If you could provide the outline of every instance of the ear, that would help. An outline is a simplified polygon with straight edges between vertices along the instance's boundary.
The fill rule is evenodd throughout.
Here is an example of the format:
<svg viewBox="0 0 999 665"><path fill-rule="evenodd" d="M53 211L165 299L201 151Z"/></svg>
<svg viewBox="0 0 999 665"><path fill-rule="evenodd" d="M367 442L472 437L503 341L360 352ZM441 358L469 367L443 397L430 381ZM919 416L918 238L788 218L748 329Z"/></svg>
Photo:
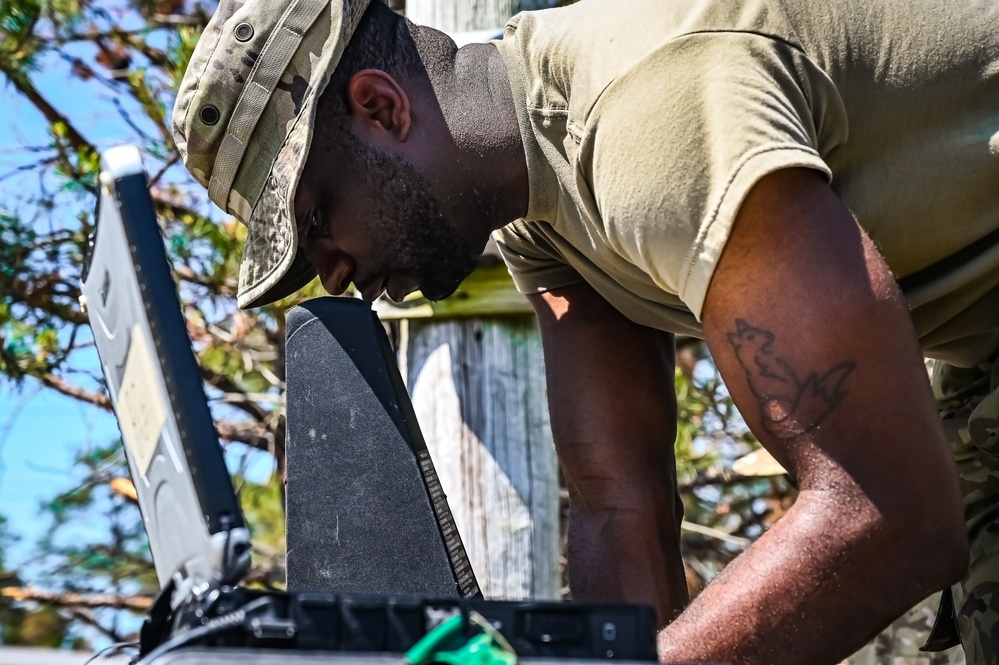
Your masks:
<svg viewBox="0 0 999 665"><path fill-rule="evenodd" d="M347 86L348 104L355 126L363 131L390 135L400 142L407 141L412 121L410 101L407 94L392 76L381 70L367 69L356 72L350 79Z"/></svg>

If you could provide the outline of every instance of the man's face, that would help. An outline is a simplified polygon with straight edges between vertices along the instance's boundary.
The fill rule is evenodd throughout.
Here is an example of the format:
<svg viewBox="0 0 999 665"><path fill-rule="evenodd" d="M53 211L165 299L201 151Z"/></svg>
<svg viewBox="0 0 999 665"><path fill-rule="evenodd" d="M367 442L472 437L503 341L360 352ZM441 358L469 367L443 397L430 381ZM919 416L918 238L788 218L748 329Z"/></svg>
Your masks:
<svg viewBox="0 0 999 665"><path fill-rule="evenodd" d="M317 271L327 291L337 296L352 282L366 300L374 300L385 290L397 302L412 291L419 290L429 299L438 300L450 295L477 265L477 254L445 218L428 182L411 163L399 156L365 144L349 133L335 158L318 146L311 152L295 197L300 246Z"/></svg>

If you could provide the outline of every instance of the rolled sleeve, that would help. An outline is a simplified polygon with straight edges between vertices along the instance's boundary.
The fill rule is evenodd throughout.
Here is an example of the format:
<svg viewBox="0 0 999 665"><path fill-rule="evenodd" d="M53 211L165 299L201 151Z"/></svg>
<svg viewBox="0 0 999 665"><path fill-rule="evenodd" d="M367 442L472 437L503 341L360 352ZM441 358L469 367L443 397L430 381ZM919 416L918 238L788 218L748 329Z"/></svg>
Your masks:
<svg viewBox="0 0 999 665"><path fill-rule="evenodd" d="M493 236L518 290L525 294L540 293L584 281L579 273L562 258L544 233L543 224L521 221L514 222L494 231Z"/></svg>

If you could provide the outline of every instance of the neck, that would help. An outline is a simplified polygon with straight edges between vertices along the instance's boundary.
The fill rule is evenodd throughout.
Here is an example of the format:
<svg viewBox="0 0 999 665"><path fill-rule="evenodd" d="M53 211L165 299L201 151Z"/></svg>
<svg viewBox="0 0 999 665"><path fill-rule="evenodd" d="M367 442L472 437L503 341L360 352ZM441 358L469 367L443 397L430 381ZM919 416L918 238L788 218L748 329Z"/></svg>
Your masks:
<svg viewBox="0 0 999 665"><path fill-rule="evenodd" d="M458 199L455 203L457 219L468 220L473 235L487 236L490 232L527 214L529 189L526 158L506 67L497 49L491 44L472 44L451 52L452 57L439 59L428 71L455 152L449 174L458 185Z"/></svg>

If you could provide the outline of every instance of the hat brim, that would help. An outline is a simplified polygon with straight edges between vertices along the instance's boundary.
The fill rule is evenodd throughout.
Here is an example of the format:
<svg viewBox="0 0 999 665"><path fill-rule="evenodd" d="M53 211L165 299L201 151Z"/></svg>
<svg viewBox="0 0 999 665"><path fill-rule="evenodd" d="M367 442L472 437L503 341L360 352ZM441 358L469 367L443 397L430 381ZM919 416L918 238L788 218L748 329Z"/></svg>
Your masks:
<svg viewBox="0 0 999 665"><path fill-rule="evenodd" d="M310 282L316 275L316 271L299 247L294 204L297 187L309 153L315 125L316 107L348 42L370 5L369 0L334 0L330 5L333 18L321 57L311 65L318 76L309 76L311 89L306 94L283 144L272 164L269 175L258 198L246 220L247 238L241 262L236 302L241 310L268 304L290 295ZM248 153L245 157L252 160L255 156Z"/></svg>
<svg viewBox="0 0 999 665"><path fill-rule="evenodd" d="M315 269L299 249L297 227L294 208L295 194L309 152L315 124L315 106L320 94L313 94L308 97L287 139L279 152L259 198L247 222L247 237L240 268L237 301L239 309L249 309L272 303L291 294L308 284L317 274Z"/></svg>
<svg viewBox="0 0 999 665"><path fill-rule="evenodd" d="M237 298L237 303L241 311L265 306L292 295L309 284L317 276L317 272L302 251L298 251L294 259L291 268L273 286L260 296L253 300L245 299L241 294Z"/></svg>

